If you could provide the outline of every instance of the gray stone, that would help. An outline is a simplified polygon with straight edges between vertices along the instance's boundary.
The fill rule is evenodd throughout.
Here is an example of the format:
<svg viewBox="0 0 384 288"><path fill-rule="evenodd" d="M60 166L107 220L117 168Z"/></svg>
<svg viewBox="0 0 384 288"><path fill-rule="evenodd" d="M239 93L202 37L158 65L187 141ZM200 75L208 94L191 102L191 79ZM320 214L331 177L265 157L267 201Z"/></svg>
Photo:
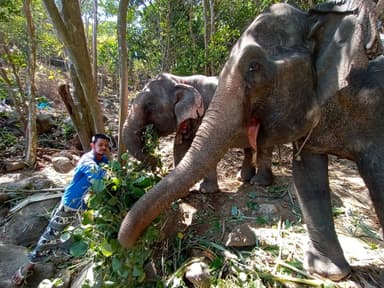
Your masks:
<svg viewBox="0 0 384 288"><path fill-rule="evenodd" d="M24 162L25 161L19 160L17 161L4 161L4 164L6 172L11 172L24 169L26 166Z"/></svg>
<svg viewBox="0 0 384 288"><path fill-rule="evenodd" d="M71 159L68 158L63 156L60 156L52 158L52 162L54 170L60 173L67 173L72 170L75 166L71 160Z"/></svg>
<svg viewBox="0 0 384 288"><path fill-rule="evenodd" d="M3 183L2 186L7 189L18 190L36 190L43 189L49 187L53 187L54 185L53 181L49 179L46 175L38 174L33 175L33 176L25 178L20 177L19 179L15 178L15 180L7 183Z"/></svg>
<svg viewBox="0 0 384 288"><path fill-rule="evenodd" d="M37 114L36 119L37 131L38 135L51 132L53 128L56 128L57 126L54 119L52 115L48 114L40 113L41 114Z"/></svg>
<svg viewBox="0 0 384 288"><path fill-rule="evenodd" d="M256 238L254 232L249 224L245 223L243 224L238 226L233 229L227 236L227 238L225 242L226 244L224 245L231 247L241 247L254 246L256 243Z"/></svg>
<svg viewBox="0 0 384 288"><path fill-rule="evenodd" d="M29 246L34 246L37 242L48 223L51 212L60 199L58 198L32 203L24 207L24 208L17 212L12 217L4 226L0 233L0 238L3 242L21 245L28 247Z"/></svg>

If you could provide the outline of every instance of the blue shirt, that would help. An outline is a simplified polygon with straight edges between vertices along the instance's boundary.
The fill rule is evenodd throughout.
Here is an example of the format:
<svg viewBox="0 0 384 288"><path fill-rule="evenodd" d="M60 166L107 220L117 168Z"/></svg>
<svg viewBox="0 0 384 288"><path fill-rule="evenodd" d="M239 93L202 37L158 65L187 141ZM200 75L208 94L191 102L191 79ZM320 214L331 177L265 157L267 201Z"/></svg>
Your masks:
<svg viewBox="0 0 384 288"><path fill-rule="evenodd" d="M81 209L83 210L87 208L86 204L84 201L84 197L90 187L91 187L93 179L102 179L105 174L105 170L99 165L102 163L108 163L108 159L105 154L100 161L96 160L94 152L91 150L83 155L80 159L74 171L74 175L72 180L70 184L65 188L64 194L61 201L64 206L73 209Z"/></svg>

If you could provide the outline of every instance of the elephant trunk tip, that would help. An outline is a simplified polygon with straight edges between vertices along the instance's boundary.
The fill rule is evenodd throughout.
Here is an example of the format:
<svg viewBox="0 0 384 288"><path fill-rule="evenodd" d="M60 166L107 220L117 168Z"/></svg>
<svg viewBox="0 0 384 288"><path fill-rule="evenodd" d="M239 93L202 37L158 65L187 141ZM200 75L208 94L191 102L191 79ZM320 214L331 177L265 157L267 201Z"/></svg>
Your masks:
<svg viewBox="0 0 384 288"><path fill-rule="evenodd" d="M125 231L122 231L121 228L118 234L118 240L121 245L125 248L131 248L135 245L136 241L136 239L135 239L129 235L126 235Z"/></svg>

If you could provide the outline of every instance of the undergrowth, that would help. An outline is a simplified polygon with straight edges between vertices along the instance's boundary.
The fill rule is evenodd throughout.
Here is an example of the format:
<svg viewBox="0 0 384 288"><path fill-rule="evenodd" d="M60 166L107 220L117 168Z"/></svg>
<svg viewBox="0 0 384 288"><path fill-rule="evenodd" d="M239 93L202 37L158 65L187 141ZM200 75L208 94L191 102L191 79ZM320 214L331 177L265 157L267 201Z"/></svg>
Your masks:
<svg viewBox="0 0 384 288"><path fill-rule="evenodd" d="M72 268L77 271L91 263L95 277L93 281L88 279L82 287L145 287L144 281L146 277L144 270L145 264L151 256L152 250L159 237L158 221L154 221L137 243L134 248L128 250L123 248L117 241L117 235L122 221L128 210L141 196L160 180L164 172L161 168L154 172L150 171L124 154L122 155L123 165L118 161L111 161L105 168L107 172L106 177L93 183L91 195L88 200L88 209L83 215L81 226L70 232L75 240L71 248L72 256L82 256L82 261L75 264ZM145 132L146 146L152 155L156 156L158 141L150 126ZM157 287L152 285L147 287Z"/></svg>

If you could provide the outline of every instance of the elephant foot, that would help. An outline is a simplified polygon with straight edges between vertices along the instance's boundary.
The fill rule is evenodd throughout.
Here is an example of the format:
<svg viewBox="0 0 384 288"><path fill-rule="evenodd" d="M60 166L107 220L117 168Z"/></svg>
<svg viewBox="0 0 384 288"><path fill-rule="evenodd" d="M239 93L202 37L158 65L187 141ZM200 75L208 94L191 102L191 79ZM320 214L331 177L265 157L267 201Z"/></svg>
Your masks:
<svg viewBox="0 0 384 288"><path fill-rule="evenodd" d="M333 281L340 281L348 277L351 273L351 269L349 265L345 259L343 255L338 257L332 254L332 257L328 257L317 250L311 246L305 253L304 267L308 273L316 274L329 279Z"/></svg>
<svg viewBox="0 0 384 288"><path fill-rule="evenodd" d="M271 170L269 169L266 169L262 170L258 170L258 171L254 177L250 180L250 184L255 185L263 186L263 187L272 185L273 181L273 175Z"/></svg>
<svg viewBox="0 0 384 288"><path fill-rule="evenodd" d="M237 179L240 181L246 182L250 182L253 176L254 178L255 174L255 169L253 167L248 169L243 167L238 173L237 175Z"/></svg>
<svg viewBox="0 0 384 288"><path fill-rule="evenodd" d="M218 186L217 182L210 182L203 181L200 185L199 191L202 193L211 193L220 192L219 186Z"/></svg>

